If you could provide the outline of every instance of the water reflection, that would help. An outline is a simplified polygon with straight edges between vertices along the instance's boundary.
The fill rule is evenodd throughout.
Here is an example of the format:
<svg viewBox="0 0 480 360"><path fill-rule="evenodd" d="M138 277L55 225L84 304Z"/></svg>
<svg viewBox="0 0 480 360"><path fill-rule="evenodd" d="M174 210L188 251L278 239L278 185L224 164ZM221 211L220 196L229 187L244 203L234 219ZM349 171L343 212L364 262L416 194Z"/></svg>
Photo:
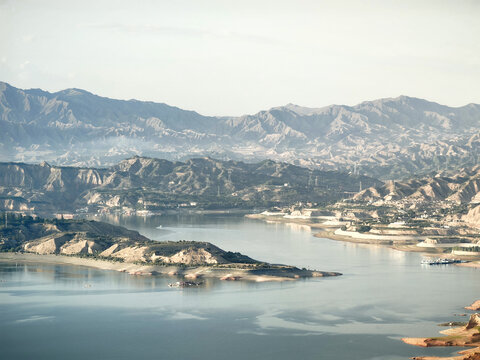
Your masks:
<svg viewBox="0 0 480 360"><path fill-rule="evenodd" d="M227 353L230 359L288 359L295 357L305 359L403 359L416 355L445 355L454 353L455 349L423 349L411 347L399 341L402 336L438 335L437 323L451 321L454 313L464 312L462 307L474 301L480 292L477 270L452 266L423 268L420 264L421 255L396 251L383 247L340 242L313 237L310 230L280 223L268 224L239 217L210 216L110 217L104 219L134 229L159 241L179 239L209 241L227 250L240 251L256 258L272 262L344 272L344 276L337 278L314 279L282 283L224 282L207 278L203 287L177 289L168 287L168 283L179 280L174 277L144 277L77 266L0 264L0 344L4 358L26 359L37 358L41 359L62 358L143 359L159 357L169 359L223 359ZM79 338L89 346L78 346Z"/></svg>
<svg viewBox="0 0 480 360"><path fill-rule="evenodd" d="M285 223L286 227L289 228L294 231L302 231L311 232L312 228L310 226L301 224L289 223Z"/></svg>

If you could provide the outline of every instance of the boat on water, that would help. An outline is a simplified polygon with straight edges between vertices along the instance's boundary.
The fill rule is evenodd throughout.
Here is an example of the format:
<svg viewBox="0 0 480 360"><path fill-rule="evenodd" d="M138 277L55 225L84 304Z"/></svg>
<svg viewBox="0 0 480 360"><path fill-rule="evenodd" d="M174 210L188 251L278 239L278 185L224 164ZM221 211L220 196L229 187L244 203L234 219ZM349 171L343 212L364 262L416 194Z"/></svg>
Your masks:
<svg viewBox="0 0 480 360"><path fill-rule="evenodd" d="M457 259L441 258L424 258L423 260L422 258L421 264L426 265L445 265L457 263L461 263L465 262L465 261Z"/></svg>
<svg viewBox="0 0 480 360"><path fill-rule="evenodd" d="M171 287L179 287L181 288L186 287L190 287L199 286L203 284L203 282L193 282L187 281L181 282L177 281L179 282L169 283L168 286Z"/></svg>

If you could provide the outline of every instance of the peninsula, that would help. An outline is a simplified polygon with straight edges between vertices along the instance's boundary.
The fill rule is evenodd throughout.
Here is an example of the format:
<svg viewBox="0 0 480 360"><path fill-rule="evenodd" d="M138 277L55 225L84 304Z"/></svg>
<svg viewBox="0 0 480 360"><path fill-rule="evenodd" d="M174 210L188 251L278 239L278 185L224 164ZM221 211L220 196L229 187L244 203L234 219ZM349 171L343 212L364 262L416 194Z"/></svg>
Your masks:
<svg viewBox="0 0 480 360"><path fill-rule="evenodd" d="M337 276L341 273L314 271L285 265L271 264L258 261L237 252L225 251L208 242L182 241L153 241L134 231L118 226L96 221L80 220L48 219L8 215L7 224L0 228L0 261L44 262L81 265L126 272L136 275L151 275L162 274L193 279L204 277L211 277L227 280L278 281L312 277Z"/></svg>

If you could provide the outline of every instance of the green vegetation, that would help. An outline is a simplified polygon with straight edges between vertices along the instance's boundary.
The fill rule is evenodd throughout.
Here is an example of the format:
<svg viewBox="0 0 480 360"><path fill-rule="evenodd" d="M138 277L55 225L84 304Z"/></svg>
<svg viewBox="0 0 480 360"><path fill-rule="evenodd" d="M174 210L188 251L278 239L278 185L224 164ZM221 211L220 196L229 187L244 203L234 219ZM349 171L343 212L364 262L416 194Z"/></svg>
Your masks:
<svg viewBox="0 0 480 360"><path fill-rule="evenodd" d="M461 322L455 321L453 322L449 322L438 324L438 326L453 326L457 327L462 326L466 326L467 324L467 322Z"/></svg>
<svg viewBox="0 0 480 360"><path fill-rule="evenodd" d="M480 252L480 246L464 247L457 246L453 247L453 250L461 251L472 252Z"/></svg>
<svg viewBox="0 0 480 360"><path fill-rule="evenodd" d="M439 340L447 342L455 340L461 339L465 336L459 335L449 335L445 336L433 337L430 339L435 340Z"/></svg>
<svg viewBox="0 0 480 360"><path fill-rule="evenodd" d="M371 226L365 225L359 225L361 226L357 227L357 231L361 233L369 232L371 230Z"/></svg>
<svg viewBox="0 0 480 360"><path fill-rule="evenodd" d="M408 220L407 218L406 224L411 228L423 228L431 226L431 221L413 219L409 218Z"/></svg>
<svg viewBox="0 0 480 360"><path fill-rule="evenodd" d="M111 256L102 256L97 253L90 254L88 253L78 253L76 254L62 254L62 256L66 256L83 258L90 259L107 261L112 262L116 262L123 263L125 259Z"/></svg>

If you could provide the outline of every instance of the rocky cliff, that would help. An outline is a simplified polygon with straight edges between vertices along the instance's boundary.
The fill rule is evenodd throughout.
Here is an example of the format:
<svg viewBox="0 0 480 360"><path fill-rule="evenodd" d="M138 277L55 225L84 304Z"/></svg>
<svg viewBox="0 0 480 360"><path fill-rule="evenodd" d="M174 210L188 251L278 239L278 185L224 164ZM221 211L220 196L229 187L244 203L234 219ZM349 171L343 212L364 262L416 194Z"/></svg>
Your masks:
<svg viewBox="0 0 480 360"><path fill-rule="evenodd" d="M480 228L480 205L478 205L468 211L468 213L462 217L462 220L469 225L476 228Z"/></svg>

